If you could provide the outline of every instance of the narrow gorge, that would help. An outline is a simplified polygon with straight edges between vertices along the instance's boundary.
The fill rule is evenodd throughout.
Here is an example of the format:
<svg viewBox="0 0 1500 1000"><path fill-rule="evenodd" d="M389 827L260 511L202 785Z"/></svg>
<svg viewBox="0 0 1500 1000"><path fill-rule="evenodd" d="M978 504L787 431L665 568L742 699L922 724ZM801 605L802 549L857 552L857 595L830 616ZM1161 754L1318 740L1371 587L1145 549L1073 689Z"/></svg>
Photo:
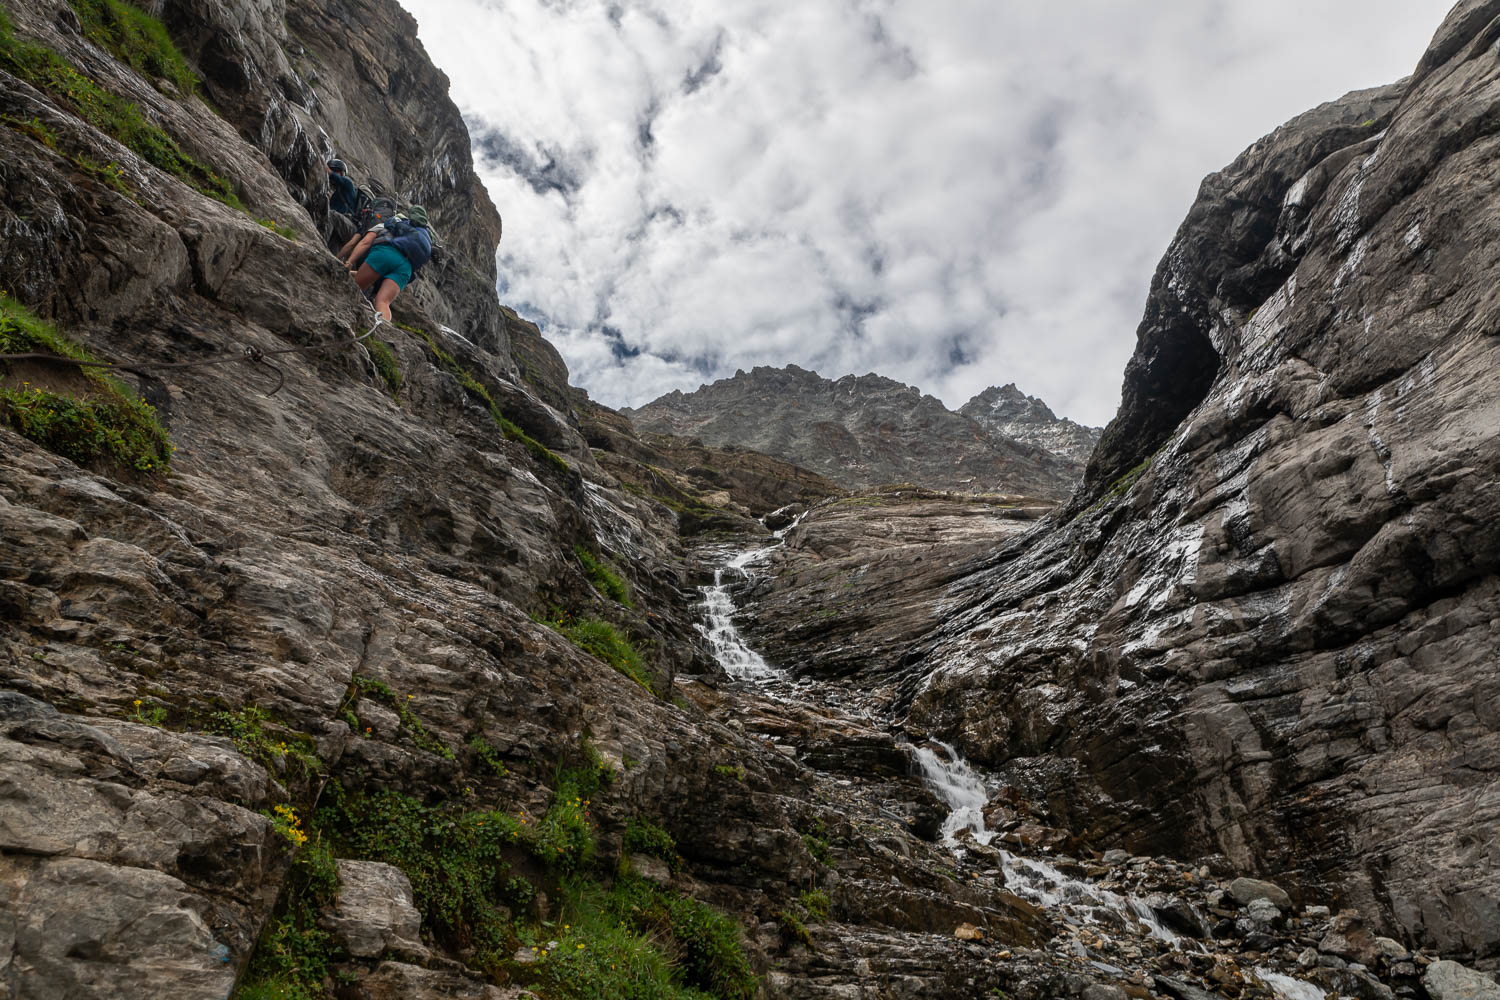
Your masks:
<svg viewBox="0 0 1500 1000"><path fill-rule="evenodd" d="M474 172L467 127L395 0L0 0L0 651L0 1000L173 997L254 1000L799 1000L1500 999L1500 536L1495 485L1500 466L1500 232L1500 0L1460 1L1410 78L1317 107L1260 140L1204 184L1154 278L1116 419L1098 437L1007 384L954 412L876 375L830 383L795 367L718 383L727 411L680 395L622 415L570 385L563 357L496 293L501 217ZM426 207L445 249L380 322L326 247L348 224L327 210L325 160L338 154L381 194ZM702 432L789 385L837 413L839 393L871 392L847 426L819 418L813 469ZM891 438L943 427L921 456ZM839 454L865 479L838 481Z"/></svg>

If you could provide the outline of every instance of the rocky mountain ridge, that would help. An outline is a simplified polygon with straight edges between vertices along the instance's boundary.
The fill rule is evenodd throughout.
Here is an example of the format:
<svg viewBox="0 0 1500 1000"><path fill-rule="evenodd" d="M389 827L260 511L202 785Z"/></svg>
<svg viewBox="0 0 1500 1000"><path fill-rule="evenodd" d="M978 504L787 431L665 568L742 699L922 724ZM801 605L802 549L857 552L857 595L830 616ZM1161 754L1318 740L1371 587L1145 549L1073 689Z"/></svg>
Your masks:
<svg viewBox="0 0 1500 1000"><path fill-rule="evenodd" d="M620 411L641 429L698 439L717 447L734 446L760 451L816 471L850 490L909 481L929 488L1024 494L1061 499L1071 488L1083 465L1068 434L1068 454L1055 454L1032 442L1049 437L1033 412L1024 421L1028 440L995 434L987 425L947 409L940 401L916 389L875 374L829 380L793 365L780 369L758 367L685 394L677 390L641 407Z"/></svg>
<svg viewBox="0 0 1500 1000"><path fill-rule="evenodd" d="M1026 443L1055 455L1064 457L1082 467L1086 464L1101 436L1103 429L1086 427L1068 419L1059 419L1040 398L1024 395L1013 382L1002 386L991 386L966 402L957 412L972 419L997 436Z"/></svg>

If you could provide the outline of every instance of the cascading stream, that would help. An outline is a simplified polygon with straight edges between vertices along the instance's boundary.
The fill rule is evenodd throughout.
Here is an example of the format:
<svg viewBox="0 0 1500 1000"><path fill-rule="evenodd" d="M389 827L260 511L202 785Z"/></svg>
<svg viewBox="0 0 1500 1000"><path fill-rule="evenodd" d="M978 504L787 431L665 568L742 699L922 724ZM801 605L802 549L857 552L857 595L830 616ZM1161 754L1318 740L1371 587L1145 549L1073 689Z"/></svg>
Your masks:
<svg viewBox="0 0 1500 1000"><path fill-rule="evenodd" d="M783 675L746 644L733 621L734 605L725 576L732 571L744 579L744 568L750 560L769 550L756 550L739 555L725 567L715 570L714 586L702 588L707 624L696 626L708 641L716 659L730 677L742 681L763 682L778 679Z"/></svg>
<svg viewBox="0 0 1500 1000"><path fill-rule="evenodd" d="M1257 976L1283 1000L1326 1000L1327 993L1314 984L1258 966L1254 971Z"/></svg>
<svg viewBox="0 0 1500 1000"><path fill-rule="evenodd" d="M1007 889L1041 907L1108 931L1131 925L1177 949L1206 950L1202 944L1183 937L1164 925L1146 902L1138 897L1122 895L1074 878L1045 861L1017 856L997 848ZM800 516L790 526L775 533L776 544L740 552L715 571L714 584L702 588L706 623L697 626L709 641L717 661L731 677L771 688L788 677L747 645L732 620L736 609L730 591L731 582L751 579L753 566L767 557L802 520ZM967 848L959 835L965 832L969 841L988 848L998 833L987 828L984 812L990 796L983 780L951 746L937 742L947 759L928 747L905 746L917 762L929 787L950 809L941 828L942 844L961 857ZM1327 994L1313 984L1259 967L1253 971L1280 1000L1326 1000Z"/></svg>
<svg viewBox="0 0 1500 1000"><path fill-rule="evenodd" d="M1123 920L1141 925L1151 935L1181 949L1185 939L1164 926L1146 904L1073 879L1046 862L1017 857L1000 850L1007 886L1023 897L1046 908L1067 907L1096 924L1099 910L1110 910ZM709 642L718 662L734 679L763 683L785 679L784 673L769 664L746 644L732 620L735 609L728 580L750 578L749 568L783 544L785 536L801 521L774 534L777 544L741 552L715 571L714 586L702 588L707 624L698 626ZM921 767L924 778L950 810L941 829L943 844L960 855L964 849L957 835L964 830L974 842L988 846L996 834L986 828L983 811L990 797L983 781L951 746L939 743L948 757L944 761L932 749L907 746Z"/></svg>
<svg viewBox="0 0 1500 1000"><path fill-rule="evenodd" d="M730 591L731 581L751 579L749 567L767 557L771 552L785 544L785 538L801 522L803 515L799 515L789 526L773 533L776 544L741 552L715 571L713 586L701 587L706 623L696 626L709 643L716 660L733 679L760 683L785 679L785 674L768 663L746 643L733 622L735 608Z"/></svg>
<svg viewBox="0 0 1500 1000"><path fill-rule="evenodd" d="M1202 948L1163 925L1145 901L1115 893L1068 876L1045 861L1019 857L999 849L1007 887L1020 896L1047 909L1065 908L1091 923L1115 927L1120 920L1140 925L1153 937L1179 948ZM990 797L983 781L949 744L938 743L947 756L946 761L930 748L914 748L914 755L930 788L951 810L942 827L943 844L960 855L965 849L957 834L965 830L976 844L988 846L996 835L986 827L983 811ZM1117 919L1100 919L1100 911L1110 911Z"/></svg>

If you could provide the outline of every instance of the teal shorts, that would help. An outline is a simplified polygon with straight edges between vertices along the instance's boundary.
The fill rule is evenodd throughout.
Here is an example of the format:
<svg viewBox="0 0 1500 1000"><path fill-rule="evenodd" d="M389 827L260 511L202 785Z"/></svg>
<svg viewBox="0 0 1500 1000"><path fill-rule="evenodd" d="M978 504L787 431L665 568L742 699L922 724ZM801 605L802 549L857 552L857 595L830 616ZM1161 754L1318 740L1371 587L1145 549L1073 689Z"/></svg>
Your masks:
<svg viewBox="0 0 1500 1000"><path fill-rule="evenodd" d="M373 246L363 262L379 275L395 282L400 289L404 289L414 276L410 263L398 249L389 245L382 244Z"/></svg>

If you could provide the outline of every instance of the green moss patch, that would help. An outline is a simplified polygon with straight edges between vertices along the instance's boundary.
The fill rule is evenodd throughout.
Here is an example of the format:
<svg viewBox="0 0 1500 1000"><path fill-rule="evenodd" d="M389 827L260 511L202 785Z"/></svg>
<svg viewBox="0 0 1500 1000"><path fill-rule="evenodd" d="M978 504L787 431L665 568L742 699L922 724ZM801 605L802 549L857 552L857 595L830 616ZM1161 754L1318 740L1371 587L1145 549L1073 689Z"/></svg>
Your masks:
<svg viewBox="0 0 1500 1000"><path fill-rule="evenodd" d="M0 65L40 89L48 91L65 102L81 119L111 136L151 164L180 179L202 193L243 212L244 206L228 181L184 152L169 135L146 119L137 105L104 89L52 49L20 38L14 34L9 19L0 14Z"/></svg>
<svg viewBox="0 0 1500 1000"><path fill-rule="evenodd" d="M168 79L183 96L193 93L199 81L174 43L163 24L140 8L115 0L69 0L79 18L85 34L149 80Z"/></svg>
<svg viewBox="0 0 1500 1000"><path fill-rule="evenodd" d="M634 606L628 584L613 568L582 545L576 545L574 551L591 583L599 592L628 608Z"/></svg>
<svg viewBox="0 0 1500 1000"><path fill-rule="evenodd" d="M123 383L92 368L50 366L38 369L37 379L49 379L46 385L12 376L0 383L0 419L26 438L82 465L106 464L143 473L163 473L169 470L173 447L153 408L135 395ZM43 352L81 360L98 360L5 294L0 292L0 354Z"/></svg>
<svg viewBox="0 0 1500 1000"><path fill-rule="evenodd" d="M397 358L391 346L378 338L370 337L364 341L375 367L388 386L393 397L398 395L402 382L402 376Z"/></svg>
<svg viewBox="0 0 1500 1000"><path fill-rule="evenodd" d="M1077 516L1085 518L1102 509L1112 506L1124 496L1151 468L1157 453L1153 454L1114 481L1107 490L1091 505Z"/></svg>

